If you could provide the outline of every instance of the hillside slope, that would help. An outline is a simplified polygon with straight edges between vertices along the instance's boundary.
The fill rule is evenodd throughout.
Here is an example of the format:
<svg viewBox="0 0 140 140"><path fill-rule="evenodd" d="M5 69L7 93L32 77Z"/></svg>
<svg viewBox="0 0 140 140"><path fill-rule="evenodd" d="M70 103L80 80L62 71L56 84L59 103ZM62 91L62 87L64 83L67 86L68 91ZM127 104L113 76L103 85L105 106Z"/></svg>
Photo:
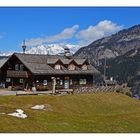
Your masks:
<svg viewBox="0 0 140 140"><path fill-rule="evenodd" d="M15 109L19 108L23 109L28 116L28 119L22 119L0 114L1 119L0 120L0 132L140 132L140 101L129 97L125 95L114 93L104 94L81 94L77 95L57 96L0 96L0 112L6 112L6 113L15 111ZM31 110L32 105L33 106L37 104L49 104L53 108L49 111L45 110Z"/></svg>
<svg viewBox="0 0 140 140"><path fill-rule="evenodd" d="M128 29L122 30L115 34L95 41L87 46L80 49L74 54L77 56L79 56L88 57L92 65L98 65L99 61L100 60L104 58L106 55L106 58L114 58L118 56L123 55L129 51L135 49L139 49L140 47L140 25L136 25Z"/></svg>
<svg viewBox="0 0 140 140"><path fill-rule="evenodd" d="M121 56L115 57L117 58L108 59L106 63L106 75L108 79L111 77L112 77L118 81L118 83L128 83L129 86L132 87L133 94L140 94L140 49L134 49ZM98 68L101 72L102 73L103 73L104 67L104 60L102 63Z"/></svg>

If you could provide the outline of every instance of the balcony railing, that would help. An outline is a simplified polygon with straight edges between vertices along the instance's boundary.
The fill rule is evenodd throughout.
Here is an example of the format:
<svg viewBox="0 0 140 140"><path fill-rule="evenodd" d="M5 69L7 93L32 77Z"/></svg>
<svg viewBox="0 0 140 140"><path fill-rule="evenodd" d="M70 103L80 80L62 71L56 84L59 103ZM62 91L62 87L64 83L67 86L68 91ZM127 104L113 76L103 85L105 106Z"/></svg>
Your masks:
<svg viewBox="0 0 140 140"><path fill-rule="evenodd" d="M7 73L7 77L15 77L28 78L29 76L27 71L20 71L8 70Z"/></svg>

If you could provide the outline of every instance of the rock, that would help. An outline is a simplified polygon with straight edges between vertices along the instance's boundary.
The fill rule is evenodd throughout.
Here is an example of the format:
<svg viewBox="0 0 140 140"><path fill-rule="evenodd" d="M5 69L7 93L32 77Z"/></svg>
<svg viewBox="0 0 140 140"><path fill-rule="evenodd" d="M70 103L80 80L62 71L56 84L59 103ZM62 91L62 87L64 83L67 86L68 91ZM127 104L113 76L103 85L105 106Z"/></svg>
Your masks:
<svg viewBox="0 0 140 140"><path fill-rule="evenodd" d="M45 104L45 109L48 111L53 111L52 106L49 104Z"/></svg>
<svg viewBox="0 0 140 140"><path fill-rule="evenodd" d="M119 56L123 55L131 50L136 49L140 49L140 25L136 25L132 27L125 30L122 30L118 32L115 34L111 35L107 37L104 37L95 41L93 39L93 42L87 46L81 48L73 55L76 56L80 57L88 58L91 64L94 65L98 66L103 58L104 59L105 55L106 57L107 58L115 58L118 56Z"/></svg>

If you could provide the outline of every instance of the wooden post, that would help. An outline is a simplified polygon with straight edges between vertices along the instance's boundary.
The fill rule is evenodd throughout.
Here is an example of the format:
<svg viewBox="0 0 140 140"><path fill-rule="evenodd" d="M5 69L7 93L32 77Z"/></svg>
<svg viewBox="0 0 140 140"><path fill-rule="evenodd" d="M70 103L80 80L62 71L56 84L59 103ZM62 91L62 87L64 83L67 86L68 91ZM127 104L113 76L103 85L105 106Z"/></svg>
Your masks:
<svg viewBox="0 0 140 140"><path fill-rule="evenodd" d="M25 88L25 79L23 79L23 91Z"/></svg>
<svg viewBox="0 0 140 140"><path fill-rule="evenodd" d="M94 75L92 75L92 85L93 87L95 83L94 82Z"/></svg>
<svg viewBox="0 0 140 140"><path fill-rule="evenodd" d="M14 84L13 83L13 78L11 78L11 82L12 88Z"/></svg>
<svg viewBox="0 0 140 140"><path fill-rule="evenodd" d="M52 77L52 84L53 86L52 93L55 94L55 90L56 82L56 78L54 77Z"/></svg>

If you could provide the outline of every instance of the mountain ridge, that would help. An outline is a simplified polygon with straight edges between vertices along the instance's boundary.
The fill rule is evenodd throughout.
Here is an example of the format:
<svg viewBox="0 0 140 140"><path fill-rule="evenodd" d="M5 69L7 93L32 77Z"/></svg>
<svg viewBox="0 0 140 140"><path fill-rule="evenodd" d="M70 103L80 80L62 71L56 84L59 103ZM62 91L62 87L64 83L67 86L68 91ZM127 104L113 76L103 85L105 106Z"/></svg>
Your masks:
<svg viewBox="0 0 140 140"><path fill-rule="evenodd" d="M79 45L71 44L70 43L64 44L60 43L62 44L46 44L35 46L29 48L28 45L25 52L28 54L41 54L48 55L46 54L53 55L60 54L60 55L64 53L64 48L66 47L70 48L72 55L79 47ZM12 51L10 52L0 52L0 56L9 56L13 54L14 52ZM19 51L18 53L20 53Z"/></svg>
<svg viewBox="0 0 140 140"><path fill-rule="evenodd" d="M115 58L109 59L106 62L106 77L108 80L111 76L112 77L120 84L122 84L127 83L129 87L131 87L133 95L134 94L140 94L140 49L133 49L123 55L119 56ZM104 63L102 60L102 65L98 66L98 70L102 73L104 73Z"/></svg>
<svg viewBox="0 0 140 140"><path fill-rule="evenodd" d="M114 58L118 56L123 55L129 51L133 49L137 49L140 48L140 24L136 25L127 29L124 29L118 32L117 33L110 36L105 37L100 39L93 42L87 46L81 48L73 55L86 57L90 60L91 64L96 65L100 62L99 61L105 57L108 58Z"/></svg>

